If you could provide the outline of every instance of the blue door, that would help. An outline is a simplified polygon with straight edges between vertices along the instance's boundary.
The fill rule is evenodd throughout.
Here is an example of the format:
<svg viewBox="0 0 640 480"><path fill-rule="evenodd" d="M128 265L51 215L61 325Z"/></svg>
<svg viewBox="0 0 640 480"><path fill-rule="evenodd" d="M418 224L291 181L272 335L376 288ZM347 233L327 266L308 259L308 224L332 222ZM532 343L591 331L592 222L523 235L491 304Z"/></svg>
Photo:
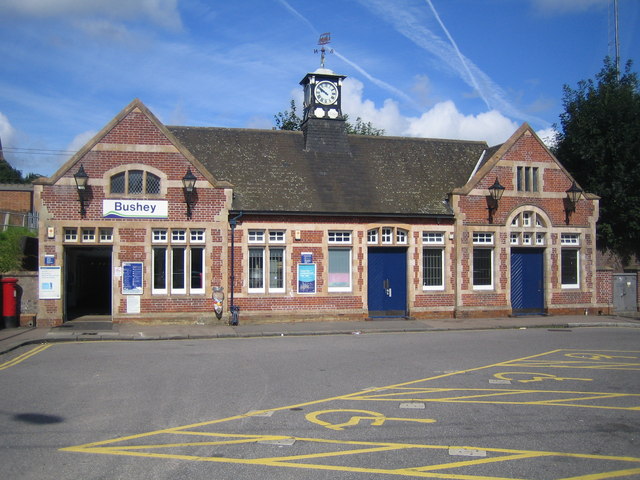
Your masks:
<svg viewBox="0 0 640 480"><path fill-rule="evenodd" d="M544 313L544 274L543 249L521 249L511 249L511 301L512 309L514 314L540 314Z"/></svg>
<svg viewBox="0 0 640 480"><path fill-rule="evenodd" d="M384 248L369 248L368 253L368 308L370 317L406 317L407 289L407 252L405 248L382 247Z"/></svg>

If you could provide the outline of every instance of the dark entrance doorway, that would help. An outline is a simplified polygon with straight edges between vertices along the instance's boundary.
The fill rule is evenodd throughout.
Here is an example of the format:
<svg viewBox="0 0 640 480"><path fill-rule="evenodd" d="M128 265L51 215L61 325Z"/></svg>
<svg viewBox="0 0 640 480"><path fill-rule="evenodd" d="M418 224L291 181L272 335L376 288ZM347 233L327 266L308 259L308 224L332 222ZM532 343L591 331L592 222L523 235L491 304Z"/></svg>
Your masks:
<svg viewBox="0 0 640 480"><path fill-rule="evenodd" d="M543 249L533 248L529 249L525 248L515 248L511 250L511 302L513 313L522 315L527 314L544 314L544 268Z"/></svg>
<svg viewBox="0 0 640 480"><path fill-rule="evenodd" d="M66 247L65 252L65 322L87 316L111 316L112 284L112 247Z"/></svg>
<svg viewBox="0 0 640 480"><path fill-rule="evenodd" d="M381 248L368 248L368 308L370 317L405 317L407 301L407 265L405 248L385 247Z"/></svg>

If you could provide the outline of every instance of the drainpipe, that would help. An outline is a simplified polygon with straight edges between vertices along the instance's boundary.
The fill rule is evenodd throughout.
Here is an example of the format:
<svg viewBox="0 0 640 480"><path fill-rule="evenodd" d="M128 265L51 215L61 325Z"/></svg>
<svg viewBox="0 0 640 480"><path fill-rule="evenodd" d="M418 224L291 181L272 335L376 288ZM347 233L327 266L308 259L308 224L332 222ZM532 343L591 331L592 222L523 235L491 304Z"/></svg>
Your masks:
<svg viewBox="0 0 640 480"><path fill-rule="evenodd" d="M240 212L237 216L233 218L229 221L231 228L231 277L230 300L230 310L231 314L230 325L238 325L239 319L238 320L239 311L239 307L234 304L234 295L235 273L235 229L237 225L239 219L243 216L243 212Z"/></svg>

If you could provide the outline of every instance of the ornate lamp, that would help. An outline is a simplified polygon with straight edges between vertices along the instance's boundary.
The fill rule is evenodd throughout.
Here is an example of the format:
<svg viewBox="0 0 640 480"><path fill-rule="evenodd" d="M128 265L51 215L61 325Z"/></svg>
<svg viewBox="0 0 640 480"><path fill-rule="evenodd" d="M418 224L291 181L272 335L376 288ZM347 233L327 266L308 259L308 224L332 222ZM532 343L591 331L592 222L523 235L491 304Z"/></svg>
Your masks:
<svg viewBox="0 0 640 480"><path fill-rule="evenodd" d="M81 206L80 213L83 218L86 214L85 203L88 181L89 178L83 167L82 163L78 170L74 175L75 180Z"/></svg>
<svg viewBox="0 0 640 480"><path fill-rule="evenodd" d="M187 218L191 218L192 205L195 203L195 187L196 179L195 175L191 171L189 167L187 172L182 179L184 193L185 197L185 201L187 205Z"/></svg>
<svg viewBox="0 0 640 480"><path fill-rule="evenodd" d="M498 207L499 202L504 194L505 187L500 184L497 176L492 186L488 188L490 196L488 204L489 216L489 222L492 223L493 221L493 213Z"/></svg>

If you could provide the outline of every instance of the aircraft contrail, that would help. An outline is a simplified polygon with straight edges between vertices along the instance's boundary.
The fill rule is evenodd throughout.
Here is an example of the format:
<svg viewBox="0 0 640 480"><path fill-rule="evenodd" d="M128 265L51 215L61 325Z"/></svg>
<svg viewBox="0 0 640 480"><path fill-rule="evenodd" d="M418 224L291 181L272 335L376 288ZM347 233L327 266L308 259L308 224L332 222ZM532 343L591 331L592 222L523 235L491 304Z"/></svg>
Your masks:
<svg viewBox="0 0 640 480"><path fill-rule="evenodd" d="M489 102L480 88L464 57L461 53L456 43L441 19L431 0L425 0L431 9L436 19L449 40L457 55L461 63L466 71L473 86L477 93L480 95L488 109L492 108Z"/></svg>
<svg viewBox="0 0 640 480"><path fill-rule="evenodd" d="M350 60L343 55L339 53L334 49L334 54L343 61L351 66L363 75L370 81L381 88L388 91L397 97L417 108L419 108L415 101L410 98L410 97L400 90L385 82L375 77L351 60ZM320 34L310 21L296 10L285 0L278 0L281 4L295 16L297 17L304 23L319 37Z"/></svg>

